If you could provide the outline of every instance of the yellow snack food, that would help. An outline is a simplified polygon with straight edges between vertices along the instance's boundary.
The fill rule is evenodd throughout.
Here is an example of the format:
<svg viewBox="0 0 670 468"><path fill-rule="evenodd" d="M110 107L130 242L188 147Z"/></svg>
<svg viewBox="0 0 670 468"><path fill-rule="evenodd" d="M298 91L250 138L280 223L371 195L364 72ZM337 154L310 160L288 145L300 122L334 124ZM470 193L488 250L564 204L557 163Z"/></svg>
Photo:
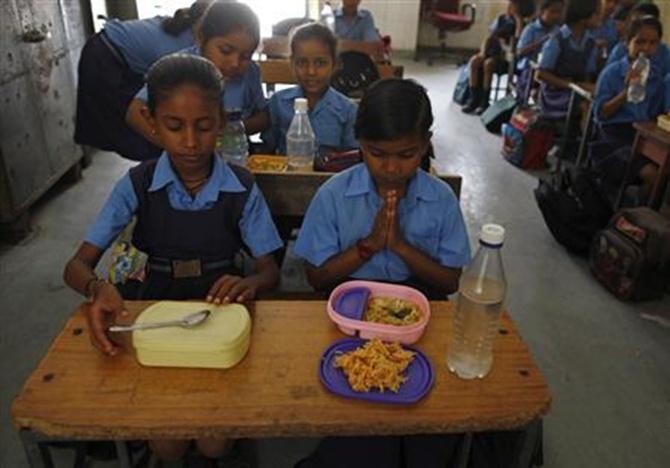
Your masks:
<svg viewBox="0 0 670 468"><path fill-rule="evenodd" d="M421 312L418 306L412 302L398 298L378 296L379 297L371 297L368 302L368 307L365 314L365 321L395 325L408 325L418 322L421 318Z"/></svg>

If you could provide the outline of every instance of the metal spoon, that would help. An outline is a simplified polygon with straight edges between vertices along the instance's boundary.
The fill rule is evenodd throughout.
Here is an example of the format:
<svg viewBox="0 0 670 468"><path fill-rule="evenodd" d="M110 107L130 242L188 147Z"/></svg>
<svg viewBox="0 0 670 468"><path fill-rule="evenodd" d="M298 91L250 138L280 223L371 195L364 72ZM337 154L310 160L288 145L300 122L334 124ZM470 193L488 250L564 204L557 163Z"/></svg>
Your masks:
<svg viewBox="0 0 670 468"><path fill-rule="evenodd" d="M151 322L137 323L129 325L117 325L109 327L107 331L114 332L124 332L136 330L140 330L153 329L167 327L176 327L174 326L189 328L194 327L202 323L210 316L211 312L210 310L202 310L187 315L180 319L160 322Z"/></svg>

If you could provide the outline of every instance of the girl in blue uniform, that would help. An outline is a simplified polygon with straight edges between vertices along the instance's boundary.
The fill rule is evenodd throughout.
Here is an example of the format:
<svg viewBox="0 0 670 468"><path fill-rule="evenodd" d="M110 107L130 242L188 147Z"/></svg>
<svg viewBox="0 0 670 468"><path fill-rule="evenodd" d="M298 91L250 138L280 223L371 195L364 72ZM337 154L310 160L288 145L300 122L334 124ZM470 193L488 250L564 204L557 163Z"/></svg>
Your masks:
<svg viewBox="0 0 670 468"><path fill-rule="evenodd" d="M214 65L203 58L191 55L175 54L160 59L150 70L148 76L148 121L165 151L157 160L147 161L133 168L118 182L82 244L65 268L64 279L71 288L87 296L91 303L86 312L93 343L107 355L116 355L119 350L105 334L106 327L124 312L124 297L113 285L97 277L94 270L104 252L134 214L138 217L132 242L148 254L147 276L137 296L129 299L167 299L180 300L198 298L214 303L239 302L253 299L258 291L272 288L278 280L278 269L271 253L282 246L265 201L249 172L242 168L229 165L213 155L217 136L225 121L217 99L222 91L222 78ZM188 447L188 441L152 441L153 450L162 458L180 458ZM243 247L256 258L256 274L243 278L232 264L233 257ZM226 440L200 440L197 444L204 455L215 458L227 449Z"/></svg>
<svg viewBox="0 0 670 468"><path fill-rule="evenodd" d="M354 135L354 124L356 117L357 106L348 98L330 86L331 77L335 68L337 40L329 28L317 23L312 23L300 27L293 32L291 40L291 64L298 86L280 91L274 94L269 102L270 119L271 123L270 127L263 135L263 139L273 153L286 154L286 134L294 116L294 102L296 98L308 98L309 117L318 145L329 149L342 150L358 148L358 144Z"/></svg>
<svg viewBox="0 0 670 468"><path fill-rule="evenodd" d="M657 18L646 16L631 22L627 38L628 50L627 56L605 68L599 79L595 96L595 113L599 126L599 143L592 146L592 159L597 168L606 176L606 180L616 189L621 183L636 133L632 123L653 120L663 111L663 78L656 67L651 66L646 85L645 99L639 103L628 102L627 91L631 81L637 78L638 73L632 68L632 64L639 55L653 56L659 46L662 36L662 26ZM635 158L632 171L641 181L639 200L644 201L650 192L657 172L656 166L641 158Z"/></svg>
<svg viewBox="0 0 670 468"><path fill-rule="evenodd" d="M599 12L600 4L598 0L570 0L566 12L565 23L551 39L545 43L543 47L537 76L541 83L540 100L543 115L552 118L564 117L567 111L571 93L569 86L574 82L588 89L593 89L593 83L596 72L596 63L597 53L596 42L591 30L599 25L600 17Z"/></svg>
<svg viewBox="0 0 670 468"><path fill-rule="evenodd" d="M263 93L259 67L250 60L259 43L260 29L257 16L246 4L220 0L212 3L203 15L196 36L197 45L183 50L181 52L205 57L215 64L225 80L225 91L220 97L222 107L228 113L235 111L241 112L247 134L255 134L267 128L269 121L266 100ZM126 121L136 132L155 145L159 145L159 141L153 133L147 118L147 90L143 87L129 106L126 116Z"/></svg>
<svg viewBox="0 0 670 468"><path fill-rule="evenodd" d="M125 117L128 106L134 96L144 83L144 76L152 64L161 57L194 44L192 29L207 6L208 1L198 0L189 8L177 10L173 17L155 17L141 20L121 21L113 18L107 22L104 29L89 39L82 50L78 67L77 111L74 139L76 143L110 151L114 151L126 158L138 160L147 155L156 157L161 151L126 125Z"/></svg>

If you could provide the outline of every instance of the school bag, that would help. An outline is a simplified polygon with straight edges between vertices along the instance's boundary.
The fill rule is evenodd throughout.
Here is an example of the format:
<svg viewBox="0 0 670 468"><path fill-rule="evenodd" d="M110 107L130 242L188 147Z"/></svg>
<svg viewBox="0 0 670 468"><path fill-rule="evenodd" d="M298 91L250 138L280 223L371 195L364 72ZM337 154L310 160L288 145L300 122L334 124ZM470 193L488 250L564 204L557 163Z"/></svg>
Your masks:
<svg viewBox="0 0 670 468"><path fill-rule="evenodd" d="M358 163L362 162L362 155L360 149L342 150L337 150L321 148L315 157L314 162L314 170L320 172L340 172Z"/></svg>
<svg viewBox="0 0 670 468"><path fill-rule="evenodd" d="M505 159L512 164L523 169L540 169L545 167L547 154L554 143L554 128L550 123L540 118L539 110L525 106L516 108L509 122L502 125L503 144L502 154Z"/></svg>
<svg viewBox="0 0 670 468"><path fill-rule="evenodd" d="M513 112L517 105L516 99L513 95L509 94L491 105L481 116L481 121L489 132L496 133L500 133L503 123L508 122L512 116Z"/></svg>
<svg viewBox="0 0 670 468"><path fill-rule="evenodd" d="M338 91L351 98L360 98L368 87L380 78L379 72L376 65L368 54L355 51L346 51L339 54L339 68L335 72L331 78L331 86Z"/></svg>
<svg viewBox="0 0 670 468"><path fill-rule="evenodd" d="M612 209L602 189L598 175L591 170L582 168L569 169L565 168L549 180L540 180L538 187L534 191L535 197L546 224L555 239L569 251L576 254L587 256L592 240L596 233L606 225L612 215Z"/></svg>
<svg viewBox="0 0 670 468"><path fill-rule="evenodd" d="M670 220L648 207L626 208L616 213L606 228L597 233L591 246L589 264L593 274L601 284L619 299L630 301L660 298L670 283Z"/></svg>
<svg viewBox="0 0 670 468"><path fill-rule="evenodd" d="M457 81L454 90L453 96L453 100L456 104L463 105L467 102L470 97L470 88L469 83L470 69L469 64L465 64L459 69Z"/></svg>

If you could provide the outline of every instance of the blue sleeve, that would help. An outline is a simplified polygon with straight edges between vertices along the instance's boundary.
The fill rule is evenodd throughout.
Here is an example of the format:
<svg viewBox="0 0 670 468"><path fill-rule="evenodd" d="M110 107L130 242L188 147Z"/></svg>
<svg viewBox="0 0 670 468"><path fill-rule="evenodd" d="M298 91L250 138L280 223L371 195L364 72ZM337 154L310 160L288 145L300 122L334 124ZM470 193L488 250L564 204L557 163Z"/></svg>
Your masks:
<svg viewBox="0 0 670 468"><path fill-rule="evenodd" d="M277 93L276 93L269 99L267 107L269 112L270 122L270 126L261 132L261 140L269 147L276 151L277 147L277 143L279 140L279 113Z"/></svg>
<svg viewBox="0 0 670 468"><path fill-rule="evenodd" d="M366 10L366 14L364 24L364 35L363 40L370 42L376 42L380 41L380 36L375 26L374 20L371 13Z"/></svg>
<svg viewBox="0 0 670 468"><path fill-rule="evenodd" d="M114 240L130 222L138 207L138 200L131 182L130 175L127 173L115 186L95 221L89 228L85 236L85 241L105 251L111 245Z"/></svg>
<svg viewBox="0 0 670 468"><path fill-rule="evenodd" d="M670 74L668 74L665 78L663 83L664 93L664 112L668 113L669 111L670 113Z"/></svg>
<svg viewBox="0 0 670 468"><path fill-rule="evenodd" d="M535 25L532 23L524 27L520 37L517 44L517 50L521 49L528 46L532 44L536 41L535 34Z"/></svg>
<svg viewBox="0 0 670 468"><path fill-rule="evenodd" d="M250 95L250 105L253 109L254 113L258 111L264 110L267 106L267 100L265 97L262 86L262 82L260 73L260 69L254 64L252 64L254 68L254 72L251 76L252 81L249 83Z"/></svg>
<svg viewBox="0 0 670 468"><path fill-rule="evenodd" d="M439 261L441 265L454 268L458 268L466 266L470 261L471 255L469 239L466 226L457 199L452 192L453 201L450 203L445 203L446 211L443 225L440 234L440 239L438 251Z"/></svg>
<svg viewBox="0 0 670 468"><path fill-rule="evenodd" d="M607 60L606 65L607 66L620 60L627 54L626 48L620 41L612 50Z"/></svg>
<svg viewBox="0 0 670 468"><path fill-rule="evenodd" d="M257 185L254 184L243 210L239 225L243 242L248 247L255 258L268 254L282 247L283 243L279 235L270 213L269 209L265 200Z"/></svg>
<svg viewBox="0 0 670 468"><path fill-rule="evenodd" d="M594 48L588 52L589 54L586 65L586 69L585 71L587 75L592 76L597 74L598 48Z"/></svg>
<svg viewBox="0 0 670 468"><path fill-rule="evenodd" d="M551 71L555 69L560 52L560 46L557 35L555 35L545 43L542 49L541 55L541 59L539 65L539 69Z"/></svg>
<svg viewBox="0 0 670 468"><path fill-rule="evenodd" d="M347 117L344 130L343 132L341 146L348 149L359 148L359 143L355 136L354 126L355 124L357 112L357 106L358 105L354 104L348 108Z"/></svg>
<svg viewBox="0 0 670 468"><path fill-rule="evenodd" d="M310 204L306 213L294 247L294 254L318 268L330 258L340 253L341 249L338 235L337 214L335 208L336 203L331 192L320 188Z"/></svg>
<svg viewBox="0 0 670 468"><path fill-rule="evenodd" d="M148 91L146 83L136 94L134 98L137 99L144 101L146 103L148 100Z"/></svg>
<svg viewBox="0 0 670 468"><path fill-rule="evenodd" d="M614 78L616 71L616 64L608 66L602 71L597 83L594 99L594 110L597 121L605 121L601 114L603 105L622 91L621 85L617 84Z"/></svg>

